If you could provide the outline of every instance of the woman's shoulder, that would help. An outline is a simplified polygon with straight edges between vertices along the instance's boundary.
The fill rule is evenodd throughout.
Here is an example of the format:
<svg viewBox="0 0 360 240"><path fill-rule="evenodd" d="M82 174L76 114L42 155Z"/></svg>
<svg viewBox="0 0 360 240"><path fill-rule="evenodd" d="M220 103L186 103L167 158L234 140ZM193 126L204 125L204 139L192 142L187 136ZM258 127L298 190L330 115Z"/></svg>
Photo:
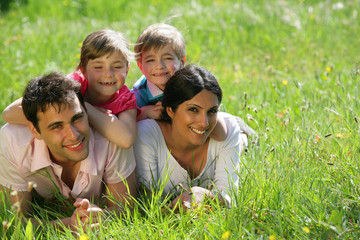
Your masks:
<svg viewBox="0 0 360 240"><path fill-rule="evenodd" d="M140 137L145 135L147 136L151 135L154 136L158 136L162 133L161 132L160 128L156 120L152 119L146 119L137 122L138 130L138 136L140 136Z"/></svg>

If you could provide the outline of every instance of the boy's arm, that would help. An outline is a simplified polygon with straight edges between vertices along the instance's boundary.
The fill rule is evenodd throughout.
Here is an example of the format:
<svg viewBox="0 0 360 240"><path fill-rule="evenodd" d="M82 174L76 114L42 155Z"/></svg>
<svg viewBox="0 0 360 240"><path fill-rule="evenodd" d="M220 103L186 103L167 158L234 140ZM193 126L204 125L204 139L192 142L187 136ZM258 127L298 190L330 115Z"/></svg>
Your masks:
<svg viewBox="0 0 360 240"><path fill-rule="evenodd" d="M8 123L19 124L26 124L27 122L27 120L23 112L22 107L22 98L20 98L16 100L4 109L2 116L3 120Z"/></svg>
<svg viewBox="0 0 360 240"><path fill-rule="evenodd" d="M218 115L217 116L217 124L216 124L214 129L210 135L209 137L217 141L224 141L226 139L227 133L227 129L226 124L223 118Z"/></svg>
<svg viewBox="0 0 360 240"><path fill-rule="evenodd" d="M141 112L137 119L138 121L150 118L151 119L160 119L162 111L163 111L163 106L162 108L161 102L159 102L155 105L151 105L145 106L141 108Z"/></svg>
<svg viewBox="0 0 360 240"><path fill-rule="evenodd" d="M132 109L124 111L120 113L116 116L111 114L107 114L99 110L95 107L88 103L85 103L87 110L90 124L102 134L106 138L110 141L121 147L126 149L130 148L133 144L136 138L137 134L137 126L136 121L137 109Z"/></svg>

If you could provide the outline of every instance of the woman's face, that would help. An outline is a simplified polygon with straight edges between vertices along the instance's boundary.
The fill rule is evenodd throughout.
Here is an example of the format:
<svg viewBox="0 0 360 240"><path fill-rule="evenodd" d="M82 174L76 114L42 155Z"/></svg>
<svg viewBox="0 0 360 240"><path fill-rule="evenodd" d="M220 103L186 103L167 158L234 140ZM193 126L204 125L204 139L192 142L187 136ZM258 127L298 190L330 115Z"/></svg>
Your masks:
<svg viewBox="0 0 360 240"><path fill-rule="evenodd" d="M204 89L196 95L191 99L180 104L174 113L171 108L167 109L168 114L172 120L172 131L175 135L173 137L183 142L185 141L193 145L200 145L204 144L207 139L214 128L217 122L217 115L218 109L220 104L216 95L210 91Z"/></svg>

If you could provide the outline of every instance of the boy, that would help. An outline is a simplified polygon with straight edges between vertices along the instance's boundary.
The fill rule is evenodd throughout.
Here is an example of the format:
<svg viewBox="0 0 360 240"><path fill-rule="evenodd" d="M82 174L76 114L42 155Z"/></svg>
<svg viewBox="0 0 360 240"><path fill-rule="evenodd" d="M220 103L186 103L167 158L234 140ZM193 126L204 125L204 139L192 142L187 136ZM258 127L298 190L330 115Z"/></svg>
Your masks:
<svg viewBox="0 0 360 240"><path fill-rule="evenodd" d="M143 75L134 85L131 91L135 93L137 104L140 109L141 107L141 113L137 120L141 120L149 118L156 119L160 118L163 108L161 104L164 89L167 82L176 71L184 67L186 59L186 54L185 41L181 33L174 27L170 25L162 23L157 23L145 28L138 38L134 49L137 59L137 63ZM218 119L218 123L210 137L216 140L221 141L225 139L227 134L223 119Z"/></svg>
<svg viewBox="0 0 360 240"><path fill-rule="evenodd" d="M150 26L143 30L143 31L138 38L134 49L137 59L137 63L143 75L134 85L132 90L135 94L138 107L141 108L141 115L139 116L139 120L148 118L159 119L162 109L161 102L165 85L169 78L178 70L184 66L186 58L185 41L182 35L175 27L162 23L157 23Z"/></svg>

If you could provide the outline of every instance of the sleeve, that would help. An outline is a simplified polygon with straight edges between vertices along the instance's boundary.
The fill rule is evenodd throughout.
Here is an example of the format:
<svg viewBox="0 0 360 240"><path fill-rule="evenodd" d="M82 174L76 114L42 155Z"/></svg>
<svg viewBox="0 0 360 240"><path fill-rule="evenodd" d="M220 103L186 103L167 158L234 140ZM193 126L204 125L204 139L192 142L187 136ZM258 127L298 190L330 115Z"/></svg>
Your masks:
<svg viewBox="0 0 360 240"><path fill-rule="evenodd" d="M110 148L112 148L113 149L108 152L112 152L108 159L108 163L105 167L105 171L104 178L105 183L112 184L116 183L121 182L125 179L130 176L131 173L135 170L136 164L134 155L133 150L132 148L127 149L123 149L110 142Z"/></svg>
<svg viewBox="0 0 360 240"><path fill-rule="evenodd" d="M146 93L146 79L143 75L133 86L131 90L135 95L136 101L138 107L141 108L145 106L149 105L149 101L148 96L144 93Z"/></svg>
<svg viewBox="0 0 360 240"><path fill-rule="evenodd" d="M67 77L72 79L80 83L81 85L81 94L84 96L88 87L88 82L85 78L83 74L79 71L74 71L74 72L67 75Z"/></svg>
<svg viewBox="0 0 360 240"><path fill-rule="evenodd" d="M20 173L16 167L14 163L17 156L15 154L16 152L12 146L11 141L11 137L6 132L5 126L0 131L0 166L1 164L0 173L0 184L5 187L10 188L17 191L27 191L28 182L27 182Z"/></svg>
<svg viewBox="0 0 360 240"><path fill-rule="evenodd" d="M156 123L153 119L149 119L138 122L138 135L136 140L134 144L134 149L135 157L137 165L136 170L137 177L140 183L149 189L152 189L153 185L157 183L159 179L158 180L157 163L158 159L157 152L157 140L159 137L156 133L156 129L154 125Z"/></svg>
<svg viewBox="0 0 360 240"><path fill-rule="evenodd" d="M223 143L223 145L219 150L216 162L215 169L214 183L215 183L215 191L219 193L229 202L232 202L230 197L232 191L236 192L238 188L240 165L240 161L241 155L245 148L245 144L244 139L247 139L246 135L240 131L240 129L235 119L231 117L227 122L227 127L229 134Z"/></svg>
<svg viewBox="0 0 360 240"><path fill-rule="evenodd" d="M133 93L124 85L117 93L115 98L109 102L96 105L94 106L98 106L106 109L111 110L114 115L117 115L122 112L128 110L133 109L137 109L137 115L141 114L140 113L140 109L137 107L135 94Z"/></svg>

